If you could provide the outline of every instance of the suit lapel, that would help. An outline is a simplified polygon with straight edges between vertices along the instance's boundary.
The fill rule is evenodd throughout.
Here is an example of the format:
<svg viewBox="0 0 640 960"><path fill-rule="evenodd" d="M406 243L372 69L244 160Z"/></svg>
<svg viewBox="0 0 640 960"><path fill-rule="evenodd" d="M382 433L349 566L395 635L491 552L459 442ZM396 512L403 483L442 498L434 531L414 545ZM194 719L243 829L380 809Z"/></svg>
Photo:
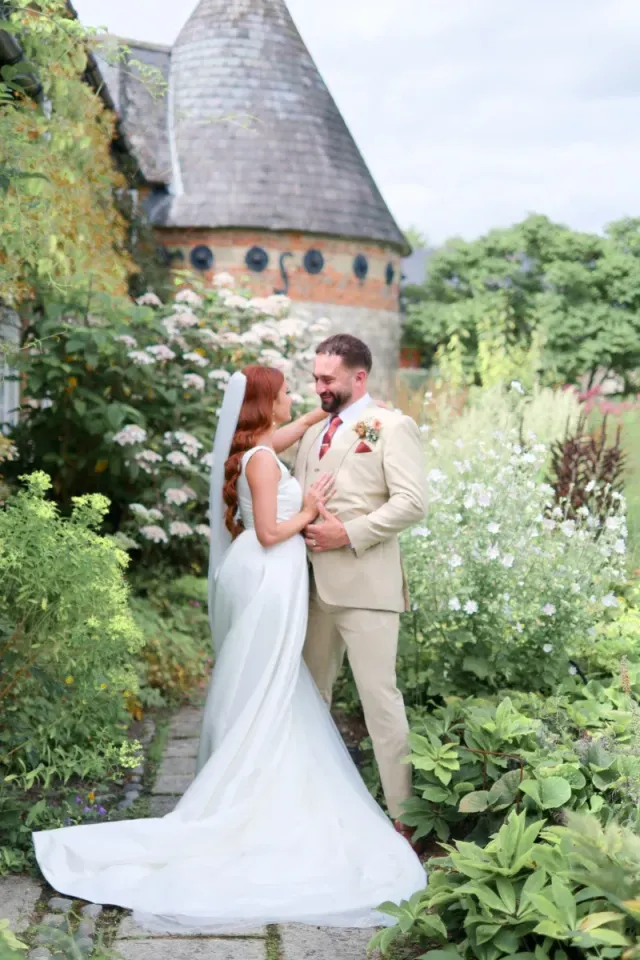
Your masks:
<svg viewBox="0 0 640 960"><path fill-rule="evenodd" d="M348 421L336 435L330 448L320 462L322 466L323 472L330 472L335 476L349 453L353 450L361 438L356 434L355 427L357 423L367 419L371 416L373 411L378 409L377 405L371 403L363 412L362 416L353 421Z"/></svg>
<svg viewBox="0 0 640 960"><path fill-rule="evenodd" d="M326 427L326 421L322 421L308 430L302 442L296 466L296 477L302 488L306 490L306 479L308 471L309 462L312 456L316 442Z"/></svg>

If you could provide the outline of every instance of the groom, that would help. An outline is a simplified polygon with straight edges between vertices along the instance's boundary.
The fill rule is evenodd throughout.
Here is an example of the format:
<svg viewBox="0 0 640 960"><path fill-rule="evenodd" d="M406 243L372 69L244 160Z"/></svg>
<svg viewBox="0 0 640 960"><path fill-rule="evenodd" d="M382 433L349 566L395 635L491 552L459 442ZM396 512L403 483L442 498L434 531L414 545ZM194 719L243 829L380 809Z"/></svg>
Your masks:
<svg viewBox="0 0 640 960"><path fill-rule="evenodd" d="M311 560L310 612L304 658L323 697L330 706L333 688L346 651L362 703L367 729L371 737L387 805L397 829L409 838L412 831L398 822L402 806L411 794L411 767L402 761L408 754L408 725L402 696L396 684L396 661L400 614L409 607L397 535L425 516L424 454L417 425L407 416L375 405L366 386L372 365L372 355L366 344L348 333L331 336L317 347L314 368L315 387L328 418L307 432L301 442L295 465L295 475L305 491L323 473L332 473L337 485L327 511L304 532Z"/></svg>

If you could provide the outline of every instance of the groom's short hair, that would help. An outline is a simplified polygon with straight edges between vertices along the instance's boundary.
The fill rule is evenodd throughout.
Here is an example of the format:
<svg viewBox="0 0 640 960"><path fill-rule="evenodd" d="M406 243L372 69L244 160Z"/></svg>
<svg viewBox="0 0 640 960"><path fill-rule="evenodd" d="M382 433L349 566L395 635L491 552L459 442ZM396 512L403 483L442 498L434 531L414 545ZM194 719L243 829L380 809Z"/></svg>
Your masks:
<svg viewBox="0 0 640 960"><path fill-rule="evenodd" d="M362 368L370 374L373 364L371 351L365 342L350 334L344 333L330 336L316 347L316 354L339 356L349 369Z"/></svg>

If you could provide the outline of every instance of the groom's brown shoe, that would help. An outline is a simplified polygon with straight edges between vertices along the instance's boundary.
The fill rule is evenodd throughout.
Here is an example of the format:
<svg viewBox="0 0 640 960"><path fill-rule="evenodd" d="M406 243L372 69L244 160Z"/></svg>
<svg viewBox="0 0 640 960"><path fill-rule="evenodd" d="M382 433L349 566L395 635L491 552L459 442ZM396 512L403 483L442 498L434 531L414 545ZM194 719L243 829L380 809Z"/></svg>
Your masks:
<svg viewBox="0 0 640 960"><path fill-rule="evenodd" d="M398 820L394 820L393 823L394 827L398 833L404 837L418 856L420 855L421 850L419 842L414 842L412 838L414 832L412 828Z"/></svg>

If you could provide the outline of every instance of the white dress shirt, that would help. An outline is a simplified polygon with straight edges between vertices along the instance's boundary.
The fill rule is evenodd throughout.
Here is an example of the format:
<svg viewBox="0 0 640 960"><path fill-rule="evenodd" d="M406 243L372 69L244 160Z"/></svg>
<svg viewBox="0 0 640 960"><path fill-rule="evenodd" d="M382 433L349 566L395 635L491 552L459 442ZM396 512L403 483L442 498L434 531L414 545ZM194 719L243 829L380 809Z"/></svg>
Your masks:
<svg viewBox="0 0 640 960"><path fill-rule="evenodd" d="M333 436L332 443L341 432L346 429L352 424L356 423L366 410L373 403L371 396L367 393L366 395L351 404L343 410L337 413L342 422ZM333 418L337 414L331 414L327 419L315 443L316 450L318 453L324 436Z"/></svg>

